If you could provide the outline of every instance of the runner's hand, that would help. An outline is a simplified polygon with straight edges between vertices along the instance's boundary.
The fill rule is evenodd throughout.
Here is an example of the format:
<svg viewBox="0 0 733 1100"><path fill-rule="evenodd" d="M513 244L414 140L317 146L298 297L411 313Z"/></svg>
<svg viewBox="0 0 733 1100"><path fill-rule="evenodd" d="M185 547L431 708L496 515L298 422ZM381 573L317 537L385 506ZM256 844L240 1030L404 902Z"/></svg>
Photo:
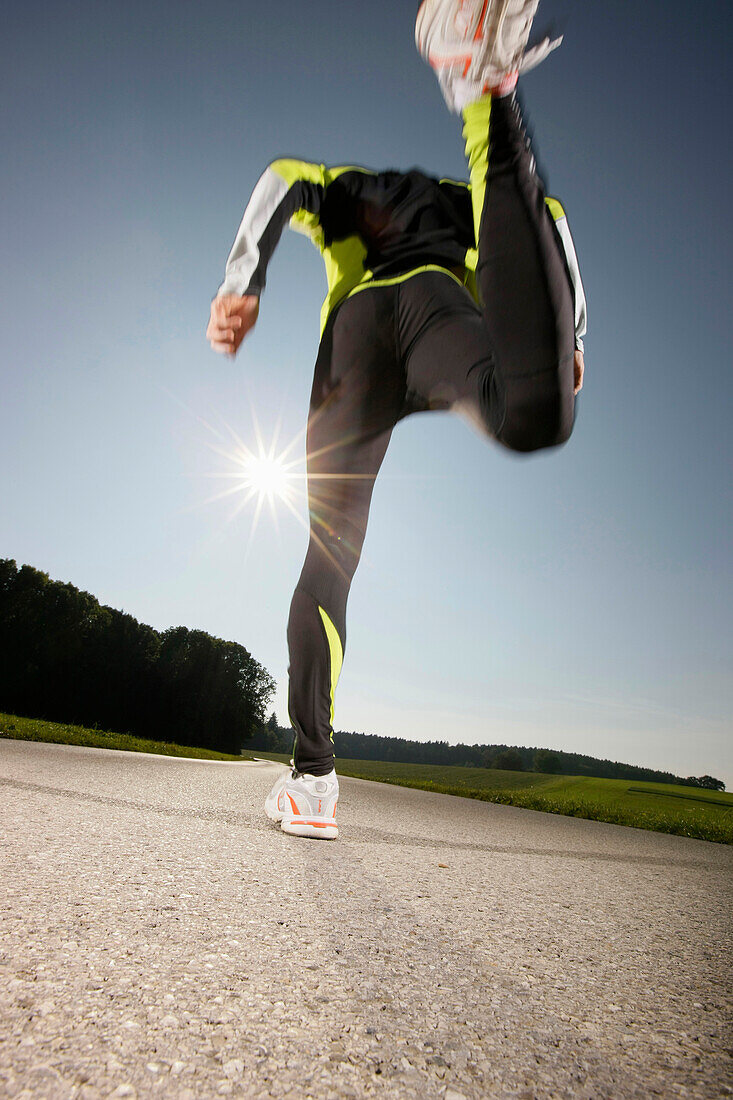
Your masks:
<svg viewBox="0 0 733 1100"><path fill-rule="evenodd" d="M574 394L576 395L582 389L584 372L584 357L582 351L576 350L574 354Z"/></svg>
<svg viewBox="0 0 733 1100"><path fill-rule="evenodd" d="M234 357L245 336L253 327L257 319L259 308L259 297L255 295L246 295L242 296L230 294L215 298L211 305L211 313L206 335L214 351Z"/></svg>

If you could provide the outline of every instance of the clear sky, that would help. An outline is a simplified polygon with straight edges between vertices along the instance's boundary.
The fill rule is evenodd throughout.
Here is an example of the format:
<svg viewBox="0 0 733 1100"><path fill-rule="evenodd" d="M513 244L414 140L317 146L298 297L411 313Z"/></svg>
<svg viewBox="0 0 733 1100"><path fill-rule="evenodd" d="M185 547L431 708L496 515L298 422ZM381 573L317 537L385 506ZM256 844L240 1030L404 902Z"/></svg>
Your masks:
<svg viewBox="0 0 733 1100"><path fill-rule="evenodd" d="M181 624L243 643L277 680L277 717L286 723L288 607L307 544L302 486L295 517L282 506L255 519L240 494L209 500L231 483L233 434L254 447L254 416L266 441L278 432L301 455L325 277L320 256L304 238L287 232L273 261L257 328L234 363L214 355L204 338L209 306L250 191L269 160L282 155L465 177L460 121L445 110L434 78L414 51L414 0L261 4L84 0L65 3L9 4L0 45L2 218L0 555L39 568L160 629ZM585 385L573 439L561 450L523 458L498 450L449 413L414 416L398 426L376 488L364 553L350 596L346 658L336 700L335 727L407 738L549 746L691 774L711 773L733 785L731 750L731 500L733 377L731 360L730 7L721 3L543 0L535 27L551 22L566 34L562 48L522 81L525 108L549 191L565 202L590 306Z"/></svg>

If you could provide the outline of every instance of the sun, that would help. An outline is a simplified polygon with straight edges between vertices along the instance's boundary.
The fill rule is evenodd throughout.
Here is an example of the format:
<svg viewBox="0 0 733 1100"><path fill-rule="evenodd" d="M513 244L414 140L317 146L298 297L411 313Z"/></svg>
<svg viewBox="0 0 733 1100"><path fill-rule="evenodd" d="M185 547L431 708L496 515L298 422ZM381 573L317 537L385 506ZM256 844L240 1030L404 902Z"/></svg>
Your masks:
<svg viewBox="0 0 733 1100"><path fill-rule="evenodd" d="M227 501L232 505L224 521L225 526L234 522L245 509L251 512L251 524L242 562L247 560L263 512L267 503L279 540L280 532L278 512L285 508L332 563L335 570L346 576L341 563L321 536L312 518L318 518L309 501L309 483L321 479L373 479L376 475L350 472L308 473L306 455L303 446L306 434L305 426L286 445L278 444L282 422L279 418L269 442L265 443L254 407L250 405L254 436L253 445L246 444L232 425L221 419L219 428L196 413L192 414L206 429L210 438L204 440L205 447L217 456L219 469L208 471L202 476L227 482L227 486L196 505L197 508ZM252 509L247 508L254 501Z"/></svg>
<svg viewBox="0 0 733 1100"><path fill-rule="evenodd" d="M248 550L266 504L279 535L278 510L284 507L304 528L308 526L302 512L307 510L305 496L306 478L304 454L294 458L305 433L304 429L285 445L278 443L280 428L279 420L266 443L253 407L250 406L252 416L254 437L248 446L231 425L222 420L221 429L198 417L210 434L205 446L217 456L219 469L210 471L203 476L225 481L225 487L202 503L207 504L228 500L233 505L225 522L231 524L249 505L253 509Z"/></svg>
<svg viewBox="0 0 733 1100"><path fill-rule="evenodd" d="M285 462L282 456L271 454L255 454L251 452L243 456L242 467L242 489L251 491L251 495L256 495L271 502L275 500L290 501L294 493L294 477L291 464Z"/></svg>

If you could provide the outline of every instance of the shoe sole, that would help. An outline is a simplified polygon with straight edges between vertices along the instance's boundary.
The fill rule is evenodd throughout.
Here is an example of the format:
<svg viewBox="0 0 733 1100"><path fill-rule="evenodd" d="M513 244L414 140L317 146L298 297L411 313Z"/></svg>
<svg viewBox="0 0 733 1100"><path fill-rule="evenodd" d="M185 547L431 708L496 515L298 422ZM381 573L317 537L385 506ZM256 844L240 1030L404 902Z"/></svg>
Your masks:
<svg viewBox="0 0 733 1100"><path fill-rule="evenodd" d="M308 818L301 817L283 819L280 826L284 832L290 835L320 839L336 839L338 835L338 828L333 818L328 819Z"/></svg>

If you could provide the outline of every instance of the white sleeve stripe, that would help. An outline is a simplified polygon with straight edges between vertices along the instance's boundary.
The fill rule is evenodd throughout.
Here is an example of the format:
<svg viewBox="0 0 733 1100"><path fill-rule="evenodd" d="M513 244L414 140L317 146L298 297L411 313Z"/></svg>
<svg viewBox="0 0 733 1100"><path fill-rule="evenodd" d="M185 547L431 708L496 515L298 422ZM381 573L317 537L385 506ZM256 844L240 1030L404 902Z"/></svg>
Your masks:
<svg viewBox="0 0 733 1100"><path fill-rule="evenodd" d="M555 223L564 248L567 264L574 290L575 304L575 330L576 338L580 339L585 335L587 326L587 316L586 301L575 250L566 217L561 217Z"/></svg>
<svg viewBox="0 0 733 1100"><path fill-rule="evenodd" d="M217 292L217 296L229 293L243 294L247 289L259 263L260 258L259 243L272 217L291 186L271 168L267 168L256 185L246 209L226 264L225 280Z"/></svg>

